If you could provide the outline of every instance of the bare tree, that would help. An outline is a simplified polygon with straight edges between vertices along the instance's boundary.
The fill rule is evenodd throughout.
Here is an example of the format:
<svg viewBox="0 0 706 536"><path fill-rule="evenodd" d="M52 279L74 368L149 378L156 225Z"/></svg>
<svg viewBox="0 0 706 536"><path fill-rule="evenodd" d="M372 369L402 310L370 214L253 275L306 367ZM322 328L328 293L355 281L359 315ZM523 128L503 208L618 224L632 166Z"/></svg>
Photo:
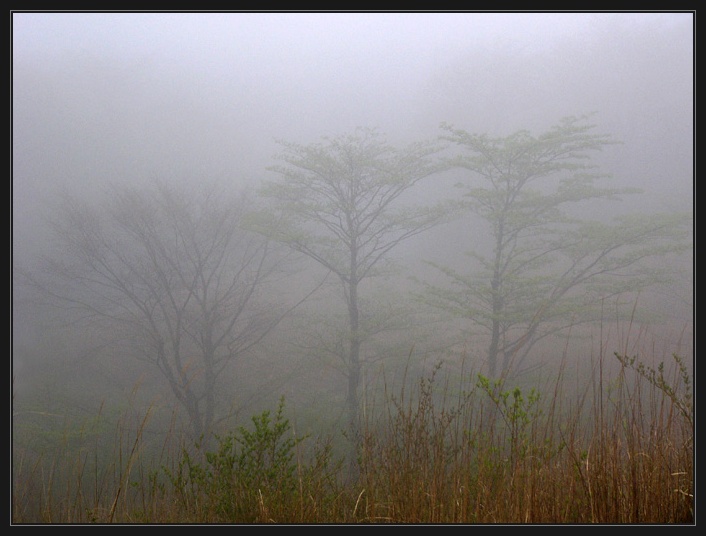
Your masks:
<svg viewBox="0 0 706 536"><path fill-rule="evenodd" d="M188 416L194 439L208 439L216 419L216 384L227 367L240 359L275 327L286 312L286 306L265 303L263 293L265 286L278 272L284 257L273 252L273 245L261 236L243 229L241 224L244 214L252 208L251 200L242 195L231 195L219 188L201 185L192 192L161 184L151 188L113 187L103 203L93 205L70 196L65 199L55 222L56 253L52 255L43 273L30 275L32 283L65 312L77 312L79 319L107 329L120 343L129 345L134 354L157 369Z"/></svg>

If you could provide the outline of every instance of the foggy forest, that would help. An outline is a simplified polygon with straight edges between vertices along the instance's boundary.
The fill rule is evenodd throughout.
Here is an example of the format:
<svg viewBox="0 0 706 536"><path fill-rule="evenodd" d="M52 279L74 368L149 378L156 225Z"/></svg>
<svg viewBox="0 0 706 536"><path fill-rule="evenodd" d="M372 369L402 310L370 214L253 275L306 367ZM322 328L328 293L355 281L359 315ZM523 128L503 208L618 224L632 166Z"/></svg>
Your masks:
<svg viewBox="0 0 706 536"><path fill-rule="evenodd" d="M694 12L199 12L13 12L12 17L12 205L11 524L488 524L694 524Z"/></svg>

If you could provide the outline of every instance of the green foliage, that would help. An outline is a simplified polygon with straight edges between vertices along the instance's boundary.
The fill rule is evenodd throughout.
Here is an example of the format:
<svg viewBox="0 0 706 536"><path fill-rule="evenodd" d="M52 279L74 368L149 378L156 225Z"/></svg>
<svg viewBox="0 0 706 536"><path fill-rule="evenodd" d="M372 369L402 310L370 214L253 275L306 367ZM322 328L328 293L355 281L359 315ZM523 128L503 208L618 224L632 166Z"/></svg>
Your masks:
<svg viewBox="0 0 706 536"><path fill-rule="evenodd" d="M629 357L615 352L615 356L623 366L634 371L667 396L681 414L688 422L692 429L694 424L694 413L692 387L690 374L683 358L676 354L672 355L678 370L676 381L671 381L665 377L665 362L660 362L656 368L650 367L639 361L636 356Z"/></svg>
<svg viewBox="0 0 706 536"><path fill-rule="evenodd" d="M687 230L692 217L688 214L619 214L610 222L584 220L576 209L596 208L594 203L619 200L620 195L640 193L636 190L599 187L597 181L609 176L597 173L590 161L592 155L614 142L609 135L595 134L586 117L568 117L537 137L523 130L502 138L473 134L444 124L445 139L461 149L457 155L448 159L448 166L467 171L468 179L460 184L466 209L483 219L488 238L493 243L492 253L485 255L476 249L469 254L478 267L456 270L432 263L447 279L446 285L429 284L422 299L436 308L461 318L489 334L488 363L490 376L518 369L533 346L541 339L580 323L599 320L601 299L635 291L669 280L649 260L681 252L693 246Z"/></svg>
<svg viewBox="0 0 706 536"><path fill-rule="evenodd" d="M282 497L289 496L295 492L297 487L297 465L294 460L296 446L306 438L285 437L290 429L289 421L283 417L284 401L282 397L274 418L268 409L258 416L252 417L253 431L241 426L231 434L216 437L219 447L214 451L205 453L205 459L201 464L186 451L176 473L171 475L171 482L184 499L184 505L188 507L194 501L207 500L219 520L241 520L249 515L254 517L258 502L263 495Z"/></svg>
<svg viewBox="0 0 706 536"><path fill-rule="evenodd" d="M440 165L431 158L441 149L433 144L417 143L401 149L393 147L374 129L357 128L353 133L335 138L324 137L321 143L306 145L281 142L283 150L278 159L282 164L269 168L280 175L280 180L266 182L259 193L271 202L270 208L248 216L248 227L285 244L335 273L343 282L356 283L364 278L386 272L383 268L390 250L403 241L443 221L448 213L447 206L413 207L403 204L404 194L422 180L441 170Z"/></svg>
<svg viewBox="0 0 706 536"><path fill-rule="evenodd" d="M321 500L327 500L329 489L335 489L337 466L331 464L331 448L318 449L311 463L301 466L296 457L299 445L308 438L290 435L291 427L288 419L284 417L284 398L282 397L274 415L268 410L252 418L252 429L240 426L235 432L222 436L216 436L218 444L216 449L205 453L200 461L185 449L175 471L164 469L185 511L202 518L205 511L209 521L244 522L269 521L278 508L285 509L292 504L298 504L304 493L311 495L310 489L315 483Z"/></svg>
<svg viewBox="0 0 706 536"><path fill-rule="evenodd" d="M503 380L492 380L478 373L477 387L486 393L497 409L510 432L510 441L511 463L521 460L528 454L529 438L529 427L537 422L542 413L539 407L540 393L533 388L528 393L526 399L519 387L503 390Z"/></svg>

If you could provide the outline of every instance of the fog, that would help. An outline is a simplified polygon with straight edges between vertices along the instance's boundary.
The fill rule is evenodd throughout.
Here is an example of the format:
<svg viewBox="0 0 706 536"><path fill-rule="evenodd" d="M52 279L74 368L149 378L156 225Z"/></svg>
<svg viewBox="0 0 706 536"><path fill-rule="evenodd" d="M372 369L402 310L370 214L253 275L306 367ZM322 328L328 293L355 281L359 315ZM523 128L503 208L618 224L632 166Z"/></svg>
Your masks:
<svg viewBox="0 0 706 536"><path fill-rule="evenodd" d="M67 185L88 193L107 181L140 181L155 177L184 180L212 177L251 183L259 181L276 150L276 138L306 143L362 125L381 128L393 141L435 136L442 120L471 131L505 135L522 128L541 130L564 116L597 111L600 128L626 143L613 157L609 170L623 181L645 188L659 199L690 205L692 193L693 77L693 21L691 13L93 13L13 13L13 252L21 256L33 241L39 214L58 188Z"/></svg>
<svg viewBox="0 0 706 536"><path fill-rule="evenodd" d="M613 175L611 186L641 188L645 193L589 215L598 220L638 211L692 211L694 198L694 12L648 12L266 13L131 13L13 12L12 17L12 264L33 267L51 247L50 221L60 194L67 191L92 203L102 199L109 184L149 185L156 180L194 187L214 181L255 190L274 174L269 169L282 141L306 145L362 127L378 128L394 146L438 138L442 121L469 132L504 137L524 128L539 135L566 116L594 113L590 121L622 144L608 147L594 159L603 172ZM47 311L26 306L13 283L13 349L22 348L22 357L13 352L13 377L19 387L42 382L42 375L59 366L96 374L100 381L66 373L83 393L107 384L110 396L124 396L145 366L109 348L95 361L74 349L91 336L51 332L41 320ZM281 324L253 364L241 364L232 383L246 399L261 381L275 399L280 390L292 396L309 415L316 414L315 402L331 397L342 408L334 363L311 362L302 354L287 368L284 358L287 329L303 330L297 318ZM408 272L390 286L405 291L412 275L424 278L424 260L455 265L466 250L489 243L470 244L466 223L452 222L412 239L394 253ZM690 337L693 312L691 260L684 260L686 278L664 291L660 313ZM459 196L452 186L459 176L452 172L419 184L406 201L414 203ZM306 263L300 295L306 294L326 272ZM679 348L679 333L660 339L660 357ZM166 392L154 370L145 382L156 392ZM314 309L336 294L334 287L322 290ZM289 381L320 388L296 395ZM457 324L450 323L436 333L457 334ZM82 352L96 352L101 345L93 339Z"/></svg>

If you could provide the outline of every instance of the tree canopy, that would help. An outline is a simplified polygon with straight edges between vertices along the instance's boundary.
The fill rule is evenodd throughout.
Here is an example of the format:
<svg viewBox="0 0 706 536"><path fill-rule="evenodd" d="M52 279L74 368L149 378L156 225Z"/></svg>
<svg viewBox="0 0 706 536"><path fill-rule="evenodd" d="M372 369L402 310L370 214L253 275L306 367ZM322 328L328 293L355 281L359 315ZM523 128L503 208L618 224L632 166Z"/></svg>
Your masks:
<svg viewBox="0 0 706 536"><path fill-rule="evenodd" d="M470 255L478 265L462 271L441 265L435 265L448 279L449 285L427 285L426 300L433 305L468 320L491 334L487 357L489 373L495 375L519 364L538 340L573 323L593 318L592 313L603 298L623 292L635 291L650 285L659 279L658 272L643 263L645 259L683 250L689 244L684 241L690 217L684 214L622 214L610 221L582 219L570 208L586 201L617 200L624 194L637 194L637 190L598 187L597 181L609 177L597 172L589 157L614 142L609 135L592 133L594 128L585 117L568 117L537 137L524 130L500 139L471 133L444 124L445 138L461 151L447 161L450 166L467 172L467 179L457 185L464 190L463 204L468 211L480 217L485 227L467 233L470 238L486 231L492 239L492 251L483 255L469 239Z"/></svg>
<svg viewBox="0 0 706 536"><path fill-rule="evenodd" d="M358 392L361 370L361 345L364 341L361 320L360 284L366 280L387 271L390 252L406 240L436 225L449 215L444 206L413 206L405 196L417 183L442 169L437 159L433 158L440 149L436 143L415 143L401 149L393 147L376 130L359 128L352 133L306 145L282 142L283 150L278 159L281 163L269 169L279 174L281 179L266 183L260 193L271 201L270 208L253 219L253 223L260 232L285 244L315 261L338 277L347 310L348 323L346 352L348 387L348 410L351 429L356 434L358 423Z"/></svg>

